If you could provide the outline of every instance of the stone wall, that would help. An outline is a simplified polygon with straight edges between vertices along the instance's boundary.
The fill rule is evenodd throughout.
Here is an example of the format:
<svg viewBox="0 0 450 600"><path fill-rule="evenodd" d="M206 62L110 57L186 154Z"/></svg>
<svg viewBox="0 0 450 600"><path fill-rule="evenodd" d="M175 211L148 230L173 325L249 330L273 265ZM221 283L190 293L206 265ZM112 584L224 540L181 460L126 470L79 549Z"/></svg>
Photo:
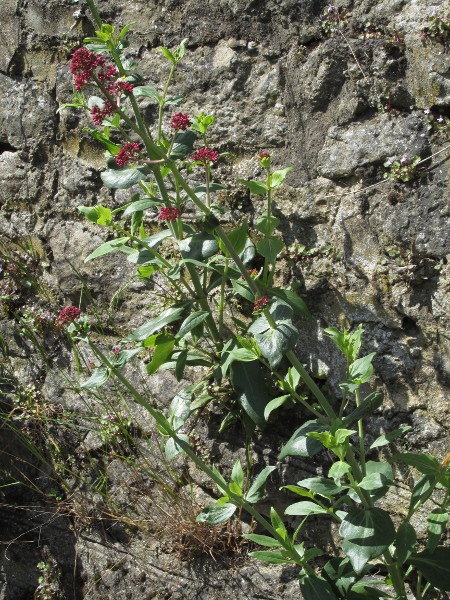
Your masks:
<svg viewBox="0 0 450 600"><path fill-rule="evenodd" d="M252 221L261 211L261 203L235 182L239 178L250 179L261 175L256 152L270 149L275 167L294 167L274 199L285 242L306 246L294 264L282 260L278 277L285 285L294 283L313 313L313 320L303 323L298 355L314 373L325 371L334 387L341 373L337 354L320 332L327 326L349 327L362 323L365 330L364 352L376 351L374 388L383 388L386 402L371 423L375 433L394 423L411 423L407 443L442 458L449 450L450 325L449 320L450 249L449 208L448 130L428 131L426 109L450 117L450 55L441 44L424 44L419 34L436 4L427 0L360 0L339 4L352 10L347 27L327 37L319 21L325 4L308 0L133 0L100 1L98 7L103 20L121 26L134 20L127 56L139 61L139 71L150 85L158 86L168 70L157 45L173 46L188 37L187 52L174 79L173 94L185 96L183 111L193 114L204 111L217 117L210 145L235 156L214 171L215 180L228 183L225 220L231 226L244 214ZM92 126L89 117L69 109L57 113L58 103L70 101L72 85L68 64L71 50L94 29L89 15L75 20L72 12L81 6L65 0L3 0L0 9L0 235L3 248L29 240L41 257L47 288L64 303L79 302L81 275L98 302L108 304L133 272L129 263L112 255L106 261L84 264L84 258L105 239L105 233L85 221L75 207L101 202L112 208L127 202L129 191L109 193L101 184L102 151L83 128ZM63 519L45 530L47 550L63 562L66 598L296 598L295 574L250 563L231 575L209 560L186 565L164 553L158 558L155 540L105 538L101 532ZM3 553L0 559L0 600L28 600L36 577L25 572L31 559L11 545L15 560ZM148 291L134 283L115 315L118 330L140 325L150 313ZM383 180L387 158L405 156L426 158L424 176L407 184ZM208 441L229 468L240 446L231 435ZM31 380L43 367L29 360L18 339L12 355L22 376ZM274 462L282 431L266 435L256 443L255 455ZM26 533L29 527L16 516L9 523L5 541ZM156 378L154 386L170 396L174 383ZM36 528L43 527L43 516L32 510L26 514ZM150 125L157 117L154 105L143 104ZM49 398L57 395L50 379L43 386ZM61 536L68 551L62 556L55 541ZM5 317L0 323L3 333L13 330ZM7 503L21 502L20 496L4 498ZM67 391L62 393L68 403L75 402ZM297 464L303 472L317 467Z"/></svg>

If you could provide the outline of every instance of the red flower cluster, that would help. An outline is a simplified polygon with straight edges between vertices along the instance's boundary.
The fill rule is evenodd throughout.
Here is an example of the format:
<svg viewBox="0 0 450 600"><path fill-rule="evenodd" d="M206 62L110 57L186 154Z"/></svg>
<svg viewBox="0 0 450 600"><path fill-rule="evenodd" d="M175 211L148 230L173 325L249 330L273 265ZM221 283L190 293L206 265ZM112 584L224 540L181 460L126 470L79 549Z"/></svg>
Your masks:
<svg viewBox="0 0 450 600"><path fill-rule="evenodd" d="M180 112L173 115L170 123L170 127L176 131L180 130L184 131L192 124L190 119L188 115Z"/></svg>
<svg viewBox="0 0 450 600"><path fill-rule="evenodd" d="M264 159L265 158L269 158L270 156L269 152L265 151L262 151L259 155L260 160Z"/></svg>
<svg viewBox="0 0 450 600"><path fill-rule="evenodd" d="M212 163L217 162L219 157L219 153L208 148L204 147L197 152L193 155L193 160L196 161L202 162L206 165Z"/></svg>
<svg viewBox="0 0 450 600"><path fill-rule="evenodd" d="M268 306L269 302L268 298L265 296L261 297L255 301L254 306L254 312L258 312L263 310Z"/></svg>
<svg viewBox="0 0 450 600"><path fill-rule="evenodd" d="M138 143L133 143L125 143L115 157L115 160L118 166L118 167L122 167L132 160L138 158L138 154L140 150L140 147Z"/></svg>
<svg viewBox="0 0 450 600"><path fill-rule="evenodd" d="M123 93L128 94L132 94L134 86L129 82L124 81L120 79L119 81L111 83L105 86L109 93L114 96L120 97Z"/></svg>
<svg viewBox="0 0 450 600"><path fill-rule="evenodd" d="M96 126L101 126L103 121L107 117L111 117L114 113L118 106L114 104L107 100L105 100L103 110L98 105L94 105L91 109L90 113L93 121Z"/></svg>
<svg viewBox="0 0 450 600"><path fill-rule="evenodd" d="M182 213L181 210L175 207L161 207L160 209L160 213L158 217L161 220L172 221L176 221L177 218L181 217Z"/></svg>
<svg viewBox="0 0 450 600"><path fill-rule="evenodd" d="M67 306L60 311L58 319L61 324L70 323L77 319L81 316L81 310L74 306Z"/></svg>
<svg viewBox="0 0 450 600"><path fill-rule="evenodd" d="M71 61L70 71L74 76L74 86L77 91L81 91L82 87L88 84L93 72L95 68L106 65L104 59L100 56L83 47L76 50L73 55Z"/></svg>
<svg viewBox="0 0 450 600"><path fill-rule="evenodd" d="M111 65L109 65L106 70L102 69L99 71L97 76L100 81L104 82L118 77L119 73L115 66Z"/></svg>
<svg viewBox="0 0 450 600"><path fill-rule="evenodd" d="M247 272L250 276L252 279L256 278L258 274L258 270L256 269L250 269L252 270L247 270ZM246 280L245 279L244 275L241 276L242 280Z"/></svg>

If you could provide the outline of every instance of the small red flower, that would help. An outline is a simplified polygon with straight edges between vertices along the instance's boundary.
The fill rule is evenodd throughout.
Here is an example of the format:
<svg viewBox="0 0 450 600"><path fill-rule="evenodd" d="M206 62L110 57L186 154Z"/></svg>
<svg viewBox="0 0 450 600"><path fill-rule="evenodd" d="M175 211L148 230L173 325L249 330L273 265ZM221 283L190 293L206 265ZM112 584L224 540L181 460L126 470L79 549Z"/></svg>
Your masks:
<svg viewBox="0 0 450 600"><path fill-rule="evenodd" d="M247 270L247 272L250 276L252 279L256 278L258 274L258 270L256 269L250 269L252 270ZM242 280L246 280L245 279L244 275L241 276Z"/></svg>
<svg viewBox="0 0 450 600"><path fill-rule="evenodd" d="M170 127L176 131L180 130L184 131L192 124L190 119L188 115L180 112L173 115L170 123Z"/></svg>
<svg viewBox="0 0 450 600"><path fill-rule="evenodd" d="M113 348L113 354L117 356L120 352L120 348L116 346L114 347Z"/></svg>
<svg viewBox="0 0 450 600"><path fill-rule="evenodd" d="M268 298L265 296L261 297L255 301L254 306L254 311L252 312L259 312L263 310L268 306L269 302Z"/></svg>
<svg viewBox="0 0 450 600"><path fill-rule="evenodd" d="M181 217L182 214L181 210L175 207L161 207L160 209L160 213L158 217L161 220L171 221L172 222L177 220L177 218Z"/></svg>
<svg viewBox="0 0 450 600"><path fill-rule="evenodd" d="M219 153L208 148L204 147L197 151L193 156L193 160L196 161L202 162L206 165L213 163L217 161L219 157Z"/></svg>
<svg viewBox="0 0 450 600"><path fill-rule="evenodd" d="M67 306L60 311L58 319L61 324L70 323L77 319L81 316L81 310L74 306Z"/></svg>
<svg viewBox="0 0 450 600"><path fill-rule="evenodd" d="M70 71L74 76L74 86L77 91L81 91L82 87L88 84L95 68L106 65L104 59L100 56L83 47L76 50L73 55L71 61Z"/></svg>
<svg viewBox="0 0 450 600"><path fill-rule="evenodd" d="M262 151L259 155L260 160L264 159L265 158L269 158L270 156L269 152L265 151Z"/></svg>
<svg viewBox="0 0 450 600"><path fill-rule="evenodd" d="M115 66L111 65L109 65L106 70L102 69L99 71L97 76L100 81L105 82L114 79L118 77L119 73Z"/></svg>
<svg viewBox="0 0 450 600"><path fill-rule="evenodd" d="M134 159L138 159L138 154L140 150L140 147L138 143L125 143L122 147L118 153L115 157L115 160L118 166L121 167L125 166L129 162Z"/></svg>
<svg viewBox="0 0 450 600"><path fill-rule="evenodd" d="M107 117L111 117L114 113L117 108L117 106L113 104L109 101L105 99L103 110L98 105L94 105L91 109L90 113L95 125L101 126L103 121Z"/></svg>

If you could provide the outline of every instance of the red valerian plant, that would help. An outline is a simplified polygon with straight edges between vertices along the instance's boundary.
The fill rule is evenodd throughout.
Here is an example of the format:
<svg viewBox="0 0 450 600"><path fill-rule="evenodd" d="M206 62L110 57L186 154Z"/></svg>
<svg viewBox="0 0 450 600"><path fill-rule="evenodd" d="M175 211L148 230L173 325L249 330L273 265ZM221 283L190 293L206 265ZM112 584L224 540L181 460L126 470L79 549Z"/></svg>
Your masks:
<svg viewBox="0 0 450 600"><path fill-rule="evenodd" d="M186 113L178 112L171 117L170 127L176 131L185 131L189 127L190 127L192 123L189 116Z"/></svg>
<svg viewBox="0 0 450 600"><path fill-rule="evenodd" d="M206 165L217 162L219 157L218 151L214 151L207 147L205 147L198 150L193 156L193 160L204 163Z"/></svg>
<svg viewBox="0 0 450 600"><path fill-rule="evenodd" d="M263 296L261 297L255 301L254 306L253 312L256 313L262 311L267 308L268 304L269 306L269 301L267 297Z"/></svg>
<svg viewBox="0 0 450 600"><path fill-rule="evenodd" d="M158 218L161 220L163 220L171 222L178 220L176 219L182 216L182 212L179 208L173 207L162 207L161 206L160 211Z"/></svg>
<svg viewBox="0 0 450 600"><path fill-rule="evenodd" d="M115 157L115 161L120 168L128 164L129 162L138 158L138 154L140 151L140 145L137 143L127 142L129 143L125 143Z"/></svg>
<svg viewBox="0 0 450 600"><path fill-rule="evenodd" d="M60 311L58 319L61 324L70 323L78 319L81 315L81 310L74 306L67 306Z"/></svg>
<svg viewBox="0 0 450 600"><path fill-rule="evenodd" d="M70 71L74 76L74 87L79 93L83 87L87 85L90 81L93 73L96 68L105 65L105 61L103 57L83 47L76 50L73 54L70 67Z"/></svg>

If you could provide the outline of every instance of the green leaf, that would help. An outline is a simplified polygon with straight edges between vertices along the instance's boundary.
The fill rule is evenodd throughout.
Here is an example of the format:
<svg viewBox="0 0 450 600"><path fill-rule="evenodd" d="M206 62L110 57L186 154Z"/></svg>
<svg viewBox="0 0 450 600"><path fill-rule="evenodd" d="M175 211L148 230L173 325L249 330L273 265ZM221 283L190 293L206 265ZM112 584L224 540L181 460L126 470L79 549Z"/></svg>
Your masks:
<svg viewBox="0 0 450 600"><path fill-rule="evenodd" d="M432 554L428 549L420 553L411 555L408 561L420 571L428 582L437 589L444 591L450 591L450 547L438 546Z"/></svg>
<svg viewBox="0 0 450 600"><path fill-rule="evenodd" d="M340 461L333 464L329 471L328 476L334 480L336 484L339 484L341 479L349 472L351 471L350 465L342 461Z"/></svg>
<svg viewBox="0 0 450 600"><path fill-rule="evenodd" d="M373 368L372 361L377 352L375 352L361 358L357 359L350 365L349 380L356 382L360 385L364 383L369 381L373 373Z"/></svg>
<svg viewBox="0 0 450 600"><path fill-rule="evenodd" d="M328 582L324 579L313 573L300 576L300 590L304 600L338 600Z"/></svg>
<svg viewBox="0 0 450 600"><path fill-rule="evenodd" d="M294 348L296 344L299 334L297 328L288 321L277 323L277 328L271 328L262 334L256 333L254 337L261 351L261 353L268 361L271 369L274 370L278 367L285 353Z"/></svg>
<svg viewBox="0 0 450 600"><path fill-rule="evenodd" d="M284 404L287 400L291 398L291 394L288 394L274 399L269 402L266 407L264 412L264 416L267 421L269 420L269 417L271 413L272 412Z"/></svg>
<svg viewBox="0 0 450 600"><path fill-rule="evenodd" d="M428 454L404 453L397 453L390 460L391 463L400 460L411 466L415 467L420 472L426 475L437 475L440 471L440 464L434 457Z"/></svg>
<svg viewBox="0 0 450 600"><path fill-rule="evenodd" d="M380 436L374 441L370 447L370 449L387 445L408 431L413 428L410 426L403 426L403 427L388 433Z"/></svg>
<svg viewBox="0 0 450 600"><path fill-rule="evenodd" d="M161 97L156 89L150 86L138 86L133 88L133 95L136 97L147 97L152 99L159 104L162 98Z"/></svg>
<svg viewBox="0 0 450 600"><path fill-rule="evenodd" d="M209 311L196 311L188 316L182 324L177 334L177 337L182 338L203 322L209 315Z"/></svg>
<svg viewBox="0 0 450 600"><path fill-rule="evenodd" d="M359 406L342 420L343 424L346 426L351 426L364 417L368 414L373 412L382 405L384 397L382 393L378 392L373 392L362 401Z"/></svg>
<svg viewBox="0 0 450 600"><path fill-rule="evenodd" d="M100 367L95 369L91 377L80 385L80 389L90 389L100 387L109 379L110 374L110 370L105 367Z"/></svg>
<svg viewBox="0 0 450 600"><path fill-rule="evenodd" d="M124 38L128 31L135 23L136 22L132 22L124 26L120 33L118 37L118 41L120 41Z"/></svg>
<svg viewBox="0 0 450 600"><path fill-rule="evenodd" d="M144 340L163 327L174 321L180 319L183 314L191 304L190 302L182 302L162 312L159 316L136 329L135 331L124 339L124 342L132 342Z"/></svg>
<svg viewBox="0 0 450 600"><path fill-rule="evenodd" d="M271 236L279 224L279 219L271 215L270 220L267 216L267 213L263 213L262 217L258 219L257 224L256 222L255 228L263 234Z"/></svg>
<svg viewBox="0 0 450 600"><path fill-rule="evenodd" d="M185 447L185 445L189 445L189 439L187 435L183 434L179 434L176 439L172 438L172 437L166 442L164 451L166 459L170 461L174 459L178 454L183 454Z"/></svg>
<svg viewBox="0 0 450 600"><path fill-rule="evenodd" d="M265 493L265 487L267 479L271 472L277 468L274 466L267 466L261 471L254 481L245 495L245 500L251 504L255 503L259 501L264 497Z"/></svg>
<svg viewBox="0 0 450 600"><path fill-rule="evenodd" d="M126 217L135 212L145 211L150 208L163 205L163 202L155 198L142 198L128 205L124 212L122 216Z"/></svg>
<svg viewBox="0 0 450 600"><path fill-rule="evenodd" d="M348 513L342 522L340 528L340 534L343 539L342 548L349 558L356 573L361 573L368 561L378 557L384 552L395 539L395 528L389 513L379 508L373 508L369 509L355 509Z"/></svg>
<svg viewBox="0 0 450 600"><path fill-rule="evenodd" d="M218 252L219 248L218 242L214 236L206 233L198 233L179 242L179 247L181 254L184 259L191 259L201 261L211 257Z"/></svg>
<svg viewBox="0 0 450 600"><path fill-rule="evenodd" d="M209 185L209 189L210 193L227 189L227 186L221 184L215 183L210 183ZM207 188L205 184L198 186L194 189L195 194L199 195L202 194L206 194L206 193Z"/></svg>
<svg viewBox="0 0 450 600"><path fill-rule="evenodd" d="M113 367L120 369L143 350L140 348L133 348L135 349L121 350L118 355L115 355L112 361Z"/></svg>
<svg viewBox="0 0 450 600"><path fill-rule="evenodd" d="M213 525L224 523L230 519L233 515L237 508L234 504L226 503L220 506L215 503L205 506L197 517L196 521L201 523L205 523Z"/></svg>
<svg viewBox="0 0 450 600"><path fill-rule="evenodd" d="M442 536L446 530L446 528L449 518L447 510L440 508L436 508L427 516L427 525L428 539L426 549L432 552L437 548Z"/></svg>
<svg viewBox="0 0 450 600"><path fill-rule="evenodd" d="M272 287L267 290L267 294L270 296L274 296L282 300L283 300L291 306L296 316L310 316L310 313L304 301L293 291L279 288L274 288Z"/></svg>
<svg viewBox="0 0 450 600"><path fill-rule="evenodd" d="M109 169L101 173L101 178L106 187L117 189L127 189L138 183L140 181L146 179L150 172L150 169L146 166L142 166L140 167L135 167L131 168L127 167L118 169Z"/></svg>
<svg viewBox="0 0 450 600"><path fill-rule="evenodd" d="M77 206L78 209L89 221L103 226L111 224L112 220L112 214L110 210L105 207L98 205L93 207Z"/></svg>
<svg viewBox="0 0 450 600"><path fill-rule="evenodd" d="M231 282L234 291L250 302L254 303L255 299L253 292L249 289L248 285L243 283L244 282L232 279Z"/></svg>
<svg viewBox="0 0 450 600"><path fill-rule="evenodd" d="M249 553L251 557L262 561L271 564L281 564L291 562L283 555L281 551L256 551Z"/></svg>
<svg viewBox="0 0 450 600"><path fill-rule="evenodd" d="M160 46L156 48L156 50L160 50L168 60L174 64L176 64L176 59L172 53L165 47L161 46Z"/></svg>
<svg viewBox="0 0 450 600"><path fill-rule="evenodd" d="M286 485L279 489L286 489L300 496L305 497L312 499L314 498L314 494L313 493L298 486L292 485Z"/></svg>
<svg viewBox="0 0 450 600"><path fill-rule="evenodd" d="M248 362L254 361L257 357L254 351L244 348L236 348L231 350L229 354L232 359L237 361Z"/></svg>
<svg viewBox="0 0 450 600"><path fill-rule="evenodd" d="M348 600L377 600L380 598L391 598L393 597L381 590L368 586L361 582L359 582L352 586L348 593Z"/></svg>
<svg viewBox="0 0 450 600"><path fill-rule="evenodd" d="M176 421L183 422L183 424L190 415L192 411L191 407L192 393L189 387L180 391L172 400L168 411L169 421L173 423Z"/></svg>
<svg viewBox="0 0 450 600"><path fill-rule="evenodd" d="M418 480L413 489L411 494L409 512L414 511L416 506L422 502L422 500L428 496L431 488L436 486L437 482L436 476L433 474L428 475L424 475Z"/></svg>
<svg viewBox="0 0 450 600"><path fill-rule="evenodd" d="M274 538L268 536L256 534L243 534L243 536L253 542L266 547L280 547L280 542Z"/></svg>
<svg viewBox="0 0 450 600"><path fill-rule="evenodd" d="M403 565L414 551L415 543L416 545L417 537L414 528L410 523L404 522L399 527L397 532L395 544L397 553L397 562L401 565Z"/></svg>
<svg viewBox="0 0 450 600"><path fill-rule="evenodd" d="M285 539L287 534L287 531L283 522L283 521L277 512L272 506L270 510L270 515L271 523L274 529L278 531L283 538Z"/></svg>
<svg viewBox="0 0 450 600"><path fill-rule="evenodd" d="M248 223L247 219L244 219L241 226L231 231L226 234L228 239L231 243L236 252L239 254L244 250L246 244ZM229 258L231 256L221 240L219 240L219 246L222 252Z"/></svg>
<svg viewBox="0 0 450 600"><path fill-rule="evenodd" d="M272 265L275 264L278 255L284 248L284 244L280 239L273 237L258 241L257 248L258 253L269 261Z"/></svg>
<svg viewBox="0 0 450 600"><path fill-rule="evenodd" d="M305 423L299 428L294 433L290 439L283 448L278 456L278 460L280 461L287 456L294 456L311 457L313 456L323 449L321 442L312 438L307 436L308 433L313 432L320 432L326 430L326 426L316 420L312 420Z"/></svg>
<svg viewBox="0 0 450 600"><path fill-rule="evenodd" d="M270 185L271 189L274 189L280 186L289 172L293 170L292 166L287 168L280 170L275 171L270 177Z"/></svg>
<svg viewBox="0 0 450 600"><path fill-rule="evenodd" d="M197 139L197 134L191 130L186 130L188 131L181 132L176 135L175 141L171 151L170 157L171 159L182 158L186 157L188 154L192 153L194 145Z"/></svg>
<svg viewBox="0 0 450 600"><path fill-rule="evenodd" d="M101 143L112 155L116 155L120 150L122 146L112 143L107 137L100 133L97 129L93 129L86 127L82 130L88 131L92 137Z"/></svg>
<svg viewBox="0 0 450 600"><path fill-rule="evenodd" d="M146 368L148 375L154 374L159 368L162 365L169 359L172 353L173 348L175 344L175 339L172 335L161 334L157 336L155 343L155 349L152 360L147 366Z"/></svg>
<svg viewBox="0 0 450 600"><path fill-rule="evenodd" d="M86 257L84 261L85 263L116 250L127 242L129 238L127 236L122 238L117 238L105 243L98 247L90 254Z"/></svg>
<svg viewBox="0 0 450 600"><path fill-rule="evenodd" d="M231 476L231 481L234 481L240 486L241 490L244 486L245 477L244 474L240 460L238 459L234 464Z"/></svg>
<svg viewBox="0 0 450 600"><path fill-rule="evenodd" d="M266 194L268 190L267 186L263 183L258 181L250 181L242 179L238 179L239 182L243 184L249 189L252 194L258 195L262 195Z"/></svg>
<svg viewBox="0 0 450 600"><path fill-rule="evenodd" d="M306 501L295 503L287 507L285 511L285 515L306 516L313 514L328 514L328 511L314 502Z"/></svg>
<svg viewBox="0 0 450 600"><path fill-rule="evenodd" d="M359 484L360 487L365 490L370 492L370 496L374 502L385 495L389 488L389 487L393 485L393 472L391 466L387 463L383 462L369 461L366 464L366 475Z"/></svg>
<svg viewBox="0 0 450 600"><path fill-rule="evenodd" d="M188 350L184 348L179 354L176 360L175 373L175 375L178 382L182 379L187 360L188 354Z"/></svg>
<svg viewBox="0 0 450 600"><path fill-rule="evenodd" d="M267 388L265 384L263 372L258 361L256 360L250 362L233 362L230 367L230 377L232 385L238 397L239 404L251 419L260 429L264 429L266 422L264 416L264 411L269 400Z"/></svg>
<svg viewBox="0 0 450 600"><path fill-rule="evenodd" d="M298 482L298 485L327 498L331 498L336 495L342 492L350 486L345 486L337 485L333 479L329 479L321 477L315 477L313 478L308 478Z"/></svg>

